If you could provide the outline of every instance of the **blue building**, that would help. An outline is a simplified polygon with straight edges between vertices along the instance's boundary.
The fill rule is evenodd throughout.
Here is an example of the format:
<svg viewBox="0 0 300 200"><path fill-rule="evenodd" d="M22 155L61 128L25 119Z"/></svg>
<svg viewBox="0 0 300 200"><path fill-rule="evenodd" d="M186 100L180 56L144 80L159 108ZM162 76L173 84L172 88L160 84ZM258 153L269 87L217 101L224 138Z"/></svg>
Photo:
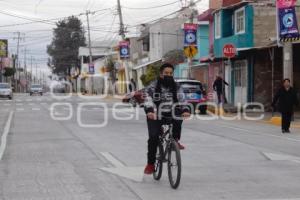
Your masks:
<svg viewBox="0 0 300 200"><path fill-rule="evenodd" d="M208 56L209 54L209 23L207 22L200 22L198 23L197 36L197 43L198 51L197 55L193 58L193 61L191 70L192 78L198 80L204 84L207 85L208 81L208 65L207 63L203 63L202 64L201 59ZM174 74L175 77L180 78L188 78L188 64L187 62L177 65Z"/></svg>
<svg viewBox="0 0 300 200"><path fill-rule="evenodd" d="M250 58L239 54L240 50L252 48L254 47L254 34L253 30L254 16L254 10L252 5L244 2L223 8L214 12L214 42L213 49L215 60L216 61L211 64L210 77L221 76L229 83L230 87L226 88L227 99L233 104L241 103L243 104L251 101L251 98L253 86L252 82L253 76L253 65ZM223 47L227 44L233 44L237 50L237 56L229 62L223 55Z"/></svg>

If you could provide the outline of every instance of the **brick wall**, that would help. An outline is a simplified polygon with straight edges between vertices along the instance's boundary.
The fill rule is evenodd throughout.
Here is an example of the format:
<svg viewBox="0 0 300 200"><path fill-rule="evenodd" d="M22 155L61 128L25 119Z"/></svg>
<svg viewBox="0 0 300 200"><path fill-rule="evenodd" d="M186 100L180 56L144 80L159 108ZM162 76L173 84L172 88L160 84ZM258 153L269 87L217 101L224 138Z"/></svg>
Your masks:
<svg viewBox="0 0 300 200"><path fill-rule="evenodd" d="M223 6L227 7L225 6L227 6L241 2L243 1L241 0L223 0Z"/></svg>
<svg viewBox="0 0 300 200"><path fill-rule="evenodd" d="M210 0L209 3L209 7L213 9L218 9L222 7L222 4L223 0Z"/></svg>
<svg viewBox="0 0 300 200"><path fill-rule="evenodd" d="M272 63L270 57L269 50L265 49L266 50L262 50L253 52L254 60L255 60L254 67L254 102L258 102L264 104L267 108L271 106L272 100ZM274 73L274 93L280 88L282 79L283 79L282 74L282 49L277 48L275 52Z"/></svg>
<svg viewBox="0 0 300 200"><path fill-rule="evenodd" d="M254 46L265 46L271 43L270 38L276 38L277 36L276 21L276 8L271 6L262 6L254 5L254 21L253 26L254 42ZM299 27L300 27L300 7L297 7L297 15Z"/></svg>

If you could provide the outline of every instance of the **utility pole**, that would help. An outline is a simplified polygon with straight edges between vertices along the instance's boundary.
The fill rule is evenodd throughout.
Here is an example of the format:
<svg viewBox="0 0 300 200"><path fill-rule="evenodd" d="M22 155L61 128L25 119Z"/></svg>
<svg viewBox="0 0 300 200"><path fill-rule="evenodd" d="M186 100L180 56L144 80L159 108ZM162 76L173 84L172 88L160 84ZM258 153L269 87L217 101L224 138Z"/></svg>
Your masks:
<svg viewBox="0 0 300 200"><path fill-rule="evenodd" d="M119 19L120 23L120 27L119 34L122 38L123 42L126 39L125 34L125 30L124 25L122 12L120 0L117 0L118 10ZM127 64L127 60L125 60L124 62L123 60L123 64L125 69L125 81L127 92L131 91L129 89L129 87L130 82L129 79L130 79L129 76L129 72Z"/></svg>
<svg viewBox="0 0 300 200"><path fill-rule="evenodd" d="M284 79L287 78L289 78L291 81L291 85L293 85L293 46L292 42L287 42L283 44L283 56L284 60L283 73Z"/></svg>
<svg viewBox="0 0 300 200"><path fill-rule="evenodd" d="M28 80L27 65L27 59L26 61L27 57L27 49L25 46L24 55L24 72L26 84L25 83L26 87L28 84ZM27 90L27 86L25 89L25 93Z"/></svg>
<svg viewBox="0 0 300 200"><path fill-rule="evenodd" d="M37 83L38 74L37 69L38 68L36 63L36 71L35 75L36 73L35 79L35 83Z"/></svg>
<svg viewBox="0 0 300 200"><path fill-rule="evenodd" d="M91 40L90 27L89 14L95 14L89 11L85 11L87 12L85 13L87 18L88 35L89 51L89 68L91 64L92 66L93 61L92 56L92 51ZM94 88L93 74L92 73L91 80L92 84L91 85L91 89L92 89L91 93L93 94Z"/></svg>
<svg viewBox="0 0 300 200"><path fill-rule="evenodd" d="M31 72L30 79L32 85L33 79L33 58L31 55L31 67L30 74Z"/></svg>
<svg viewBox="0 0 300 200"><path fill-rule="evenodd" d="M120 27L119 34L122 38L124 41L125 39L125 33L123 19L122 11L121 6L120 0L117 0L118 8L119 19L120 23Z"/></svg>
<svg viewBox="0 0 300 200"><path fill-rule="evenodd" d="M19 80L20 83L20 68L19 57L19 53L20 41L22 38L21 39L21 34L19 31L14 33L18 35L17 36L16 38L13 38L17 40L17 53L16 64L17 62L16 71L16 78L18 81L16 81L15 84L17 92L18 90L18 82Z"/></svg>
<svg viewBox="0 0 300 200"><path fill-rule="evenodd" d="M188 59L188 78L191 79L192 77L192 70L191 72L192 68L192 64L193 58L191 57L189 58ZM193 9L190 17L190 23L192 24L194 20L194 11ZM190 4L191 7L193 5L193 1L191 1Z"/></svg>

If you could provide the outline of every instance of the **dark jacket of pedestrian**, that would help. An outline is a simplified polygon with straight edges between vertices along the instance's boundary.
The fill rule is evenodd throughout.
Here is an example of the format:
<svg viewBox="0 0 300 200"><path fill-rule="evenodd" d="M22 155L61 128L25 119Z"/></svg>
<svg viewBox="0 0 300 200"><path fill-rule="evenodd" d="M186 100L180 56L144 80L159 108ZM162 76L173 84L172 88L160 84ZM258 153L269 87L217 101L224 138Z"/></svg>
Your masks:
<svg viewBox="0 0 300 200"><path fill-rule="evenodd" d="M213 85L213 89L218 93L222 93L221 94L225 91L225 85L229 85L225 80L220 77L218 77L215 81Z"/></svg>
<svg viewBox="0 0 300 200"><path fill-rule="evenodd" d="M294 89L291 86L288 90L283 87L276 93L272 105L273 109L277 107L279 112L284 113L292 113L294 110L294 106L295 106L299 105L299 101L297 97L297 95ZM278 106L276 106L277 104L278 101Z"/></svg>

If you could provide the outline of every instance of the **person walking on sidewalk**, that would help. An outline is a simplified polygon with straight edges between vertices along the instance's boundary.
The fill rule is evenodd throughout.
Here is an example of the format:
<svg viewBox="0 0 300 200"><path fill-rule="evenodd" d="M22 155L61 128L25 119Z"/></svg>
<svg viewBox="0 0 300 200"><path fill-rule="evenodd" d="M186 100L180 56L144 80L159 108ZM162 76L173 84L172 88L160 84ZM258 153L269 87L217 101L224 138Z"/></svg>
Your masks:
<svg viewBox="0 0 300 200"><path fill-rule="evenodd" d="M225 93L225 85L229 86L229 85L222 77L218 76L217 76L215 81L214 82L213 87L214 91L216 91L218 99L218 104L221 104L223 102L222 100L224 99L224 103L227 103L227 101Z"/></svg>
<svg viewBox="0 0 300 200"><path fill-rule="evenodd" d="M291 83L290 79L284 79L283 83L283 87L277 92L273 100L272 105L273 109L276 110L276 106L278 101L278 108L282 115L282 133L290 133L290 127L292 118L294 111L294 106L295 106L299 105L299 101L296 94L295 90L291 87Z"/></svg>

